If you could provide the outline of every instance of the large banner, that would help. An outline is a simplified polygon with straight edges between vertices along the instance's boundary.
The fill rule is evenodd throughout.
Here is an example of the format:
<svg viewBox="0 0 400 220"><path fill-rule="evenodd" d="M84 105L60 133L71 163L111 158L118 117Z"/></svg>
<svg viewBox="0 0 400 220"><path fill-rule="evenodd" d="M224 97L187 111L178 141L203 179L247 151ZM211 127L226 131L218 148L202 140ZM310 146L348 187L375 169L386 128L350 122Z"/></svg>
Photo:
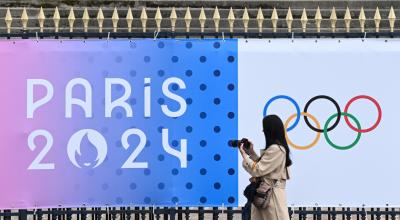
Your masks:
<svg viewBox="0 0 400 220"><path fill-rule="evenodd" d="M247 137L253 142L257 151L266 147L261 125L263 115L276 114L282 118L293 161L287 186L287 201L290 206L400 206L400 180L398 175L400 148L396 145L399 105L396 98L400 91L400 77L395 72L400 51L400 41L391 39L322 39L218 40L146 39L142 40L38 40L0 41L0 120L0 209L21 208L95 206L242 206L247 201L242 194L249 177L242 167L238 151L228 146L229 140Z"/></svg>
<svg viewBox="0 0 400 220"><path fill-rule="evenodd" d="M78 41L34 40L0 41L0 94L1 98L0 119L0 209L15 208L62 207L81 206L155 206L238 206L238 190L237 151L228 147L227 140L237 137L237 40L218 41L210 40L151 40Z"/></svg>
<svg viewBox="0 0 400 220"><path fill-rule="evenodd" d="M400 149L397 142L398 131L397 127L400 123L399 113L400 76L397 72L400 52L400 41L389 39L339 39L307 40L274 39L270 40L239 40L239 137L248 137L253 141L258 149L264 148L265 142L262 130L262 119L265 114L278 114L282 119L287 131L286 139L290 146L293 163L291 170L291 179L287 185L288 204L295 206L386 206L400 206L400 179L398 174ZM243 189L248 182L246 173L241 168L239 189ZM245 201L242 197L241 204Z"/></svg>

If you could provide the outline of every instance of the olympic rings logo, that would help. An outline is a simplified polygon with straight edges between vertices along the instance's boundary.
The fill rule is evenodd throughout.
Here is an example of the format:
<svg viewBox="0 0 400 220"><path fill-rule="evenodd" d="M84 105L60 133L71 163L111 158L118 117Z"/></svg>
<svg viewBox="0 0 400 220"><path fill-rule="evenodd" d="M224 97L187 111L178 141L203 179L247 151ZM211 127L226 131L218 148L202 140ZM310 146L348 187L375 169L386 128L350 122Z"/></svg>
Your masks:
<svg viewBox="0 0 400 220"><path fill-rule="evenodd" d="M288 96L284 95L278 95L268 100L264 107L263 111L263 115L266 116L268 107L276 100L280 99L284 99L290 101L294 105L296 109L296 113L290 116L289 117L284 124L285 132L286 139L289 145L296 149L305 150L310 148L316 145L322 132L328 144L334 148L340 150L346 150L350 149L356 145L359 141L362 133L366 133L371 131L375 129L380 123L382 116L382 112L381 108L379 104L375 99L371 97L366 95L362 95L356 96L350 99L345 106L344 111L342 112L338 103L332 98L328 96L324 95L319 95L312 98L307 102L302 112L300 110L298 103L292 98ZM356 117L348 112L350 105L354 102L361 99L365 99L371 101L376 107L378 111L378 116L375 122L371 127L367 128L361 128L361 124ZM339 123L342 116L344 117L346 123L353 131L357 132L357 136L355 140L350 144L346 146L340 146L332 142L328 135L328 132L334 129ZM288 136L288 132L295 128L298 124L302 115L308 127L317 133L313 141L309 144L304 146L296 145L290 140ZM311 114L307 111L312 102L313 102L319 99L325 99L333 103L335 107L337 112L329 117L322 127L318 120ZM289 123L294 119L295 119L294 123L289 127ZM309 118L313 121L316 127L310 123ZM349 119L351 119L356 125L356 127L351 123ZM335 119L335 122L330 126L331 121Z"/></svg>

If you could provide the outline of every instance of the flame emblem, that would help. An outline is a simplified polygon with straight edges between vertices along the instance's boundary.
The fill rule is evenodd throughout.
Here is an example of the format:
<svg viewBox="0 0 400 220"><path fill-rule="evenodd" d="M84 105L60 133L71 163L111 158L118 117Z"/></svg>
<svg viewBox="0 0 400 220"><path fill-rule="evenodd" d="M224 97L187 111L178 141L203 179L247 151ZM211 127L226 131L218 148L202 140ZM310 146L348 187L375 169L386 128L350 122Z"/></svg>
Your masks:
<svg viewBox="0 0 400 220"><path fill-rule="evenodd" d="M87 136L88 141L96 148L97 152L96 164L92 167L94 168L98 167L105 159L107 154L107 143L105 139L98 131L91 129L83 129L78 131L72 135L68 142L67 151L67 152L69 159L73 165L79 168L83 168L78 163L76 159L76 155L82 156L81 155L81 143L85 136ZM88 167L92 164L90 163L84 163L83 165L87 167Z"/></svg>

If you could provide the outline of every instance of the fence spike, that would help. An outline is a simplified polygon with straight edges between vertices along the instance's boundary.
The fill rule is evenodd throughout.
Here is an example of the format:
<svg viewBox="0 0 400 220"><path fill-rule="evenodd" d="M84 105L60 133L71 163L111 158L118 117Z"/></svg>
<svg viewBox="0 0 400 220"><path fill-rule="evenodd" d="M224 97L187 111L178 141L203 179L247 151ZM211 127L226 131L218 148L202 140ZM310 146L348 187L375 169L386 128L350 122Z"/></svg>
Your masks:
<svg viewBox="0 0 400 220"><path fill-rule="evenodd" d="M145 7L143 7L141 13L140 19L142 24L143 33L147 32L146 31L147 21L148 18L147 13Z"/></svg>
<svg viewBox="0 0 400 220"><path fill-rule="evenodd" d="M132 11L130 5L128 8L127 14L125 19L126 19L128 30L129 33L130 31L131 33L132 29L133 16Z"/></svg>
<svg viewBox="0 0 400 220"><path fill-rule="evenodd" d="M157 7L156 13L155 15L155 19L158 33L159 32L161 31L161 27L162 15L159 7Z"/></svg>
<svg viewBox="0 0 400 220"><path fill-rule="evenodd" d="M359 16L359 20L361 32L365 32L365 24L366 18L363 7L362 6L360 12Z"/></svg>
<svg viewBox="0 0 400 220"><path fill-rule="evenodd" d="M259 33L262 33L264 18L264 17L261 7L259 7L256 19L258 24Z"/></svg>
<svg viewBox="0 0 400 220"><path fill-rule="evenodd" d="M345 25L347 34L348 33L350 32L350 28L351 20L352 20L350 10L348 6L347 6L344 17Z"/></svg>
<svg viewBox="0 0 400 220"><path fill-rule="evenodd" d="M320 7L318 5L316 12L314 20L315 19L316 28L318 33L319 33L321 28L322 16L320 11Z"/></svg>
<svg viewBox="0 0 400 220"><path fill-rule="evenodd" d="M394 30L394 28L396 17L393 7L394 6L391 6L388 17L389 22L390 26L390 32L393 32Z"/></svg>
<svg viewBox="0 0 400 220"><path fill-rule="evenodd" d="M10 10L10 8L7 8L6 16L5 17L5 21L7 28L7 33L11 33L11 27L13 18L12 17Z"/></svg>
<svg viewBox="0 0 400 220"><path fill-rule="evenodd" d="M173 32L175 31L175 27L177 19L178 18L176 12L175 7L173 7L171 11L170 17L171 25L171 31Z"/></svg>
<svg viewBox="0 0 400 220"><path fill-rule="evenodd" d="M376 32L379 32L379 29L381 18L380 12L378 7L377 6L374 17L375 24L375 28Z"/></svg>
<svg viewBox="0 0 400 220"><path fill-rule="evenodd" d="M40 31L41 32L43 32L44 28L44 22L46 18L45 19L45 15L42 7L40 7L40 10L37 18L39 23Z"/></svg>
<svg viewBox="0 0 400 220"><path fill-rule="evenodd" d="M331 11L330 20L331 25L331 29L333 33L336 32L336 25L337 19L336 10L334 6Z"/></svg>
<svg viewBox="0 0 400 220"><path fill-rule="evenodd" d="M119 17L118 12L116 7L114 7L114 9L111 20L112 20L113 30L113 32L117 32Z"/></svg>
<svg viewBox="0 0 400 220"><path fill-rule="evenodd" d="M88 26L90 18L89 15L87 8L86 6L84 9L84 10L82 18L82 20L84 27L84 32L88 32Z"/></svg>
<svg viewBox="0 0 400 220"><path fill-rule="evenodd" d="M274 33L277 32L277 23L279 18L277 12L276 8L274 7L271 17L272 27L273 25L273 31Z"/></svg>
<svg viewBox="0 0 400 220"><path fill-rule="evenodd" d="M286 16L286 20L288 31L288 32L292 32L292 26L293 18L290 6L288 9L288 11Z"/></svg>
<svg viewBox="0 0 400 220"><path fill-rule="evenodd" d="M24 7L22 12L21 17L20 19L23 27L23 30L27 30L27 25L29 18L27 14L26 8Z"/></svg>
<svg viewBox="0 0 400 220"><path fill-rule="evenodd" d="M205 12L203 7L202 7L200 12L199 19L200 24L201 28L201 31L203 34L205 25L206 19L206 17Z"/></svg>
<svg viewBox="0 0 400 220"><path fill-rule="evenodd" d="M104 15L101 6L98 11L96 19L98 23L99 31L100 34L103 30L103 24L105 17L104 19Z"/></svg>
<svg viewBox="0 0 400 220"><path fill-rule="evenodd" d="M248 12L247 7L245 7L242 18L244 28L244 32L247 33L248 31L248 25L250 18Z"/></svg>
<svg viewBox="0 0 400 220"><path fill-rule="evenodd" d="M305 32L306 32L306 28L308 20L306 10L307 9L303 8L303 12L300 21L301 19L302 27L302 31Z"/></svg>
<svg viewBox="0 0 400 220"><path fill-rule="evenodd" d="M56 7L53 15L53 19L55 31L56 33L60 30L59 29L60 16L57 5Z"/></svg>
<svg viewBox="0 0 400 220"><path fill-rule="evenodd" d="M73 29L75 18L73 7L71 7L70 12L68 18L69 25L70 29L70 32L73 32Z"/></svg>
<svg viewBox="0 0 400 220"><path fill-rule="evenodd" d="M234 13L232 7L230 7L230 10L228 15L228 19L230 31L232 33L234 28L234 24L235 18Z"/></svg>
<svg viewBox="0 0 400 220"><path fill-rule="evenodd" d="M221 17L220 19L220 14L217 6L216 6L214 11L213 18L214 23L215 27L215 32L218 32L219 30L219 24Z"/></svg>
<svg viewBox="0 0 400 220"><path fill-rule="evenodd" d="M186 32L190 32L190 26L192 18L191 14L190 9L188 6L184 17L184 18L186 26Z"/></svg>

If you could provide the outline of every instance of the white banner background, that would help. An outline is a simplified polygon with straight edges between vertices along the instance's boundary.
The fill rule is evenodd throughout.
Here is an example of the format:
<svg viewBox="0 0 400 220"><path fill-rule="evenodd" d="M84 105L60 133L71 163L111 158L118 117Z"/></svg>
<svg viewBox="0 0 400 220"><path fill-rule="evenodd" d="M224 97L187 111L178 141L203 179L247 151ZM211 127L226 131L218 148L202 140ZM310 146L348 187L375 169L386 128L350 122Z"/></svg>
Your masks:
<svg viewBox="0 0 400 220"><path fill-rule="evenodd" d="M308 150L299 150L291 148L293 163L291 170L292 178L287 185L287 193L288 205L299 206L363 206L383 206L387 204L391 206L400 206L400 176L398 170L400 166L400 147L398 142L400 121L400 98L400 77L398 73L400 52L400 41L393 39L366 39L363 43L362 39L323 39L317 41L313 39L297 39L293 42L289 39L272 39L270 40L239 40L239 137L247 137L252 140L258 150L264 147L265 143L262 131L262 113L265 103L271 98L277 95L287 95L296 100L302 112L307 101L316 95L329 95L337 101L342 111L349 100L358 95L369 95L378 101L382 109L382 120L375 130L362 134L359 143L351 150L337 150L329 145L322 134L316 146ZM363 129L372 126L377 118L377 110L371 101L364 100L354 101L349 110L360 122ZM357 133L349 128L342 117L338 126L328 134L334 143L347 146L355 140ZM308 112L315 116L323 127L330 114L337 113L334 105L326 100L317 100L310 105ZM288 133L291 140L298 145L306 145L314 139L316 132L308 128L302 116L299 125ZM268 110L268 114L278 114L284 122L291 115L297 112L289 101L280 99L273 102ZM241 166L241 157L239 167L239 196L248 183L248 176ZM246 201L242 195L239 204L243 205Z"/></svg>

